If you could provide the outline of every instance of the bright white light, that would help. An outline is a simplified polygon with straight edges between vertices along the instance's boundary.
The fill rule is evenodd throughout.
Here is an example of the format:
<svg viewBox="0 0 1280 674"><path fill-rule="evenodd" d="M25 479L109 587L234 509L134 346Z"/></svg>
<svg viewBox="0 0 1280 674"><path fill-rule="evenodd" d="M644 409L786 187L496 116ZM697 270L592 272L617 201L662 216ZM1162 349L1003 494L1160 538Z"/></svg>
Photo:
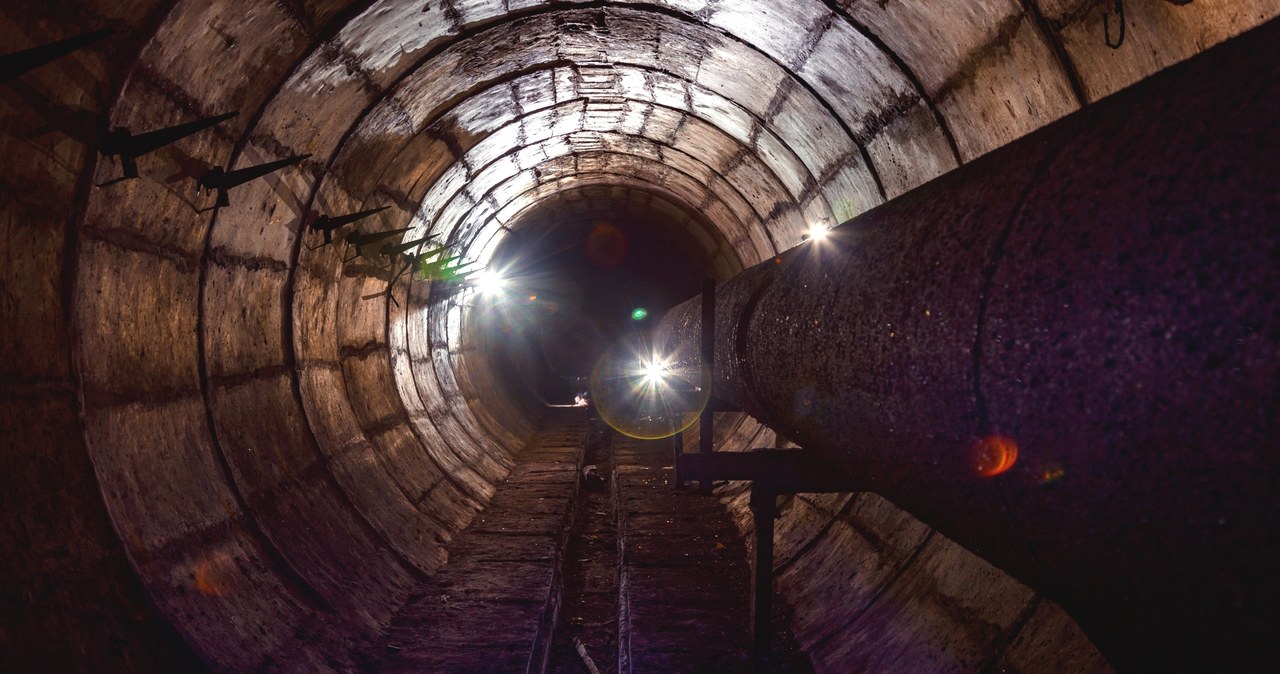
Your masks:
<svg viewBox="0 0 1280 674"><path fill-rule="evenodd" d="M656 359L651 361L640 361L641 373L647 385L654 386L664 383L668 372L666 363Z"/></svg>
<svg viewBox="0 0 1280 674"><path fill-rule="evenodd" d="M502 278L498 273L486 269L478 272L475 279L475 286L478 291L483 294L494 294L506 287L507 283L506 279Z"/></svg>
<svg viewBox="0 0 1280 674"><path fill-rule="evenodd" d="M810 227L807 238L814 241L820 241L826 238L829 232L829 228L826 225L818 224Z"/></svg>

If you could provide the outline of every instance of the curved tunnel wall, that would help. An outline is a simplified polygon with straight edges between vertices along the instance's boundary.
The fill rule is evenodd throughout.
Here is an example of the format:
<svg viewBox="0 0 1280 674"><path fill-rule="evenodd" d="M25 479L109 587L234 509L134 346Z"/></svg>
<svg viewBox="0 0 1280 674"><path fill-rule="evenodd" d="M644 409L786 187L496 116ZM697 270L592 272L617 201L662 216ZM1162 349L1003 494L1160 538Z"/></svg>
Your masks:
<svg viewBox="0 0 1280 674"><path fill-rule="evenodd" d="M596 183L661 189L707 217L745 267L793 246L810 223L837 223L1277 13L1276 2L1128 3L1129 36L1119 51L1104 46L1101 23L1110 3L987 2L957 12L938 3L787 2L519 3L288 2L17 3L0 12L0 32L15 49L107 26L115 35L5 87L4 322L6 531L5 602L26 619L5 631L7 657L57 664L114 659L141 669L183 669L194 653L219 670L289 662L327 666L316 643L343 644L379 627L420 578L446 560L448 540L489 497L533 423L520 402L504 398L483 354L470 347L462 302L430 298L425 283L395 287L396 303L361 299L387 282L342 264L338 251L301 232L302 215L392 205L378 217L379 228L414 227L483 262L519 211L565 188ZM234 109L241 116L141 161L144 177L105 190L90 187L114 170L83 143L99 113L136 132ZM192 176L205 165L245 166L298 153L313 155L302 164L231 191L231 206L203 214ZM47 636L67 632L93 635L62 649ZM171 623L192 651L165 631Z"/></svg>

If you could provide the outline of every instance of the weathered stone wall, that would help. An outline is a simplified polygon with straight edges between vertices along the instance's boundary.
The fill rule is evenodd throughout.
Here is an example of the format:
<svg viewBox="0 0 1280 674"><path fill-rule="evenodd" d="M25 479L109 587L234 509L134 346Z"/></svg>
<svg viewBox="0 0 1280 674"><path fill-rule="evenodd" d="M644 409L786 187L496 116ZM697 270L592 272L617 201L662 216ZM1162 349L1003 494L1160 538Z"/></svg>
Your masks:
<svg viewBox="0 0 1280 674"><path fill-rule="evenodd" d="M483 263L520 211L571 186L617 185L658 192L707 217L744 267L795 245L810 224L842 221L1077 108L1278 14L1277 2L1129 2L1126 44L1108 49L1100 25L1110 2L866 2L676 1L574 5L487 0L314 2L92 1L75 3L10 2L0 12L0 43L7 52L108 26L115 35L0 87L3 103L0 227L3 231L0 486L5 512L0 668L189 670L193 654L219 670L249 670L281 662L325 668L324 651L376 628L400 605L413 582L445 561L449 537L486 502L531 426L528 408L502 391L503 376L471 342L465 298L431 298L427 284L397 285L394 304L375 296L387 282L303 229L304 215L391 206L361 227L412 227ZM108 188L91 187L120 171L88 149L97 113L136 133L230 110L239 117L140 160L143 177ZM312 156L298 165L231 191L229 208L197 213L213 202L192 180L206 165L247 166L297 153ZM780 549L787 559L855 560L861 549L854 538L789 536ZM997 622L1055 626L1061 619L1012 589ZM795 522L852 521L844 505L798 502ZM1055 645L1027 627L1007 653L1033 662ZM915 535L901 514L885 514L885 537ZM928 558L972 569L935 541ZM814 588L785 581L789 596L810 596Z"/></svg>

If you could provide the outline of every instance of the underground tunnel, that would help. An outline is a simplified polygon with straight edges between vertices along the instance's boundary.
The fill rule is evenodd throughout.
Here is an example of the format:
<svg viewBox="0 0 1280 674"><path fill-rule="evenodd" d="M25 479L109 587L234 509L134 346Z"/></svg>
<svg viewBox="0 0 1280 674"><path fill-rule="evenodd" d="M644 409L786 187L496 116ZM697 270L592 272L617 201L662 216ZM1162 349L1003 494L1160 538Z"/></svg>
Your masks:
<svg viewBox="0 0 1280 674"><path fill-rule="evenodd" d="M15 0L0 6L1 228L0 497L0 671L221 672L991 672L1264 672L1280 657L1280 277L1276 0L875 0L439 1ZM645 413L614 395L631 385L649 401L679 390L677 412ZM683 483L674 470L686 465L757 466ZM760 629L760 578L773 605Z"/></svg>

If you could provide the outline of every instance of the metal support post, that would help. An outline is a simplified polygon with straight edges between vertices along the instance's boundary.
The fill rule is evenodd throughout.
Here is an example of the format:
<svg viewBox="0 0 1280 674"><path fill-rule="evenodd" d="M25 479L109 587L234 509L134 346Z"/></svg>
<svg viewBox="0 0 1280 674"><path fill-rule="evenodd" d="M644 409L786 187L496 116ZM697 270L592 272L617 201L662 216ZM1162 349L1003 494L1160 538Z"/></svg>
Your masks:
<svg viewBox="0 0 1280 674"><path fill-rule="evenodd" d="M716 285L714 278L705 278L702 293L700 356L701 384L707 400L699 416L699 436L698 453L708 454L714 451L714 419L715 409L713 401L715 326ZM699 485L699 492L706 494L711 492L711 480L700 480Z"/></svg>
<svg viewBox="0 0 1280 674"><path fill-rule="evenodd" d="M701 314L700 362L701 370L701 385L707 396L707 402L700 414L699 424L700 428L699 445L699 453L709 453L713 451L713 429L714 411L713 400L715 327L716 284L714 279L706 278L703 283Z"/></svg>
<svg viewBox="0 0 1280 674"><path fill-rule="evenodd" d="M777 516L776 491L753 486L749 506L753 514L755 533L755 552L752 570L751 616L753 657L758 664L767 663L771 656L772 644L772 629L771 624L773 589L773 573L774 521Z"/></svg>
<svg viewBox="0 0 1280 674"><path fill-rule="evenodd" d="M678 432L672 438L672 444L674 456L673 466L674 468L674 484L677 489L681 488L685 482L682 456L683 454L683 437L682 433Z"/></svg>

